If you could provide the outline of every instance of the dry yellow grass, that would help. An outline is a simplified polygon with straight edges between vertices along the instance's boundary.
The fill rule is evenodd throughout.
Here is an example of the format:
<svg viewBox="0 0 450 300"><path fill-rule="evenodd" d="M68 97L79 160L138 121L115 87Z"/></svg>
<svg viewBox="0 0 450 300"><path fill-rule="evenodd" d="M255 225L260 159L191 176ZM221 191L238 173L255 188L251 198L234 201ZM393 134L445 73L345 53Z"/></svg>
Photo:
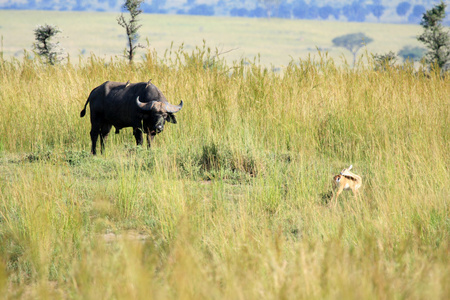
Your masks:
<svg viewBox="0 0 450 300"><path fill-rule="evenodd" d="M36 61L0 60L0 255L0 294L6 298L157 299L358 299L382 298L446 299L450 293L449 229L449 80L433 74L428 78L406 68L375 72L371 67L341 68L332 60L312 61L304 60L290 64L283 74L273 73L258 65L240 62L229 66L218 60L210 67L204 67L204 61L214 54L200 48L193 52L177 52L170 58L149 53L144 61L131 65L124 61L90 57L74 64L46 66ZM157 137L151 150L136 148L130 129L109 137L104 155L94 157L89 154L89 120L78 116L90 91L105 80L146 81L151 78L170 101L185 100L183 110L177 114L178 125L170 125ZM364 179L360 202L349 195L342 195L336 209L328 208L331 176L350 163Z"/></svg>

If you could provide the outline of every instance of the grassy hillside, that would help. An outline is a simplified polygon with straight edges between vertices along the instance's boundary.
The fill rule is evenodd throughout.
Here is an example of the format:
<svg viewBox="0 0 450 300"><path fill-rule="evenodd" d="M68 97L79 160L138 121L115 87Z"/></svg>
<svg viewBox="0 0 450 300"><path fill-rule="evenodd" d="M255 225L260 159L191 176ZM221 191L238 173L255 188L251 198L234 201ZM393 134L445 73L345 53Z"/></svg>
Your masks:
<svg viewBox="0 0 450 300"><path fill-rule="evenodd" d="M449 81L433 74L428 78L406 69L375 72L372 67L339 68L333 60L323 59L319 65L305 59L289 65L283 75L265 71L260 65L237 63L228 67L218 60L211 68L204 68L203 60L208 59L208 49L199 49L193 54L179 51L173 55L181 59L159 61L155 53L148 53L144 62L130 66L127 62L92 57L73 64L48 67L34 61L0 61L0 276L0 294L7 298L150 299L358 299L384 298L448 299L450 274L449 169ZM178 124L168 124L151 149L135 147L130 128L109 137L105 154L94 157L89 154L89 117L80 118L79 114L91 89L106 80L145 81L151 78L172 103L185 100L185 107L177 114ZM329 208L331 177L350 164L363 178L363 190L358 202L349 193L341 196L337 208Z"/></svg>
<svg viewBox="0 0 450 300"><path fill-rule="evenodd" d="M232 51L223 55L230 63L243 58L252 60L260 54L261 63L278 67L287 66L292 59L306 58L310 55L317 56L317 48L324 49L339 64L346 60L352 62L351 52L342 48L333 48L331 40L335 37L350 33L363 32L375 41L366 46L369 53L386 53L390 51L398 52L405 45L420 46L415 37L421 33L421 27L417 25L404 25L310 21L302 20L226 18L164 15L142 15L141 41L145 46L147 38L150 43L150 48L155 50L161 55L173 45L176 49L183 44L185 49L190 51L205 41L209 47L218 48L220 52ZM57 25L63 32L60 39L61 44L76 62L81 52L88 56L93 53L101 57L121 56L126 46L125 31L116 22L117 13L95 13L32 11L0 11L0 34L3 38L3 52L6 57L23 55L24 48L30 51L34 40L33 31L37 25L46 23ZM140 50L138 54L143 55L145 51Z"/></svg>

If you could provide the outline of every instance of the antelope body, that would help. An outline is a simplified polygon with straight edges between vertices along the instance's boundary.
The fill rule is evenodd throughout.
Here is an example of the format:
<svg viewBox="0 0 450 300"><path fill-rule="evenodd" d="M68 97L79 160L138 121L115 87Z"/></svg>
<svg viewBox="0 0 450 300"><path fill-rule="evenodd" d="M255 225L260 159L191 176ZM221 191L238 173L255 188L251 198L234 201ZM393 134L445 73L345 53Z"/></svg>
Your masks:
<svg viewBox="0 0 450 300"><path fill-rule="evenodd" d="M353 169L351 164L350 167L342 170L339 174L334 176L333 181L335 193L334 205L335 207L337 203L337 199L342 192L342 191L351 189L356 199L357 199L358 190L362 185L362 178L349 170Z"/></svg>

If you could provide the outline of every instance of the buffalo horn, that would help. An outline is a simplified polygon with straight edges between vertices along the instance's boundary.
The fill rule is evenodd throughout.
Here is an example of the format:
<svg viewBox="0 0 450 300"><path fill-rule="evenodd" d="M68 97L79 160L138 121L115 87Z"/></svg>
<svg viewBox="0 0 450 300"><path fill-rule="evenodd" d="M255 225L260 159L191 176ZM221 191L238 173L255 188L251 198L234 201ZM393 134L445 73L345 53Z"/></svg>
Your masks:
<svg viewBox="0 0 450 300"><path fill-rule="evenodd" d="M154 108L155 101L150 102L146 103L140 102L139 99L139 95L136 99L136 102L139 108L141 108L143 110L153 110Z"/></svg>
<svg viewBox="0 0 450 300"><path fill-rule="evenodd" d="M139 99L139 95L136 99L136 102L139 108L143 110L152 111L150 110L159 111L164 110L168 113L175 113L182 109L183 103L182 99L179 105L174 105L167 102L163 102L153 101L146 103L140 102Z"/></svg>
<svg viewBox="0 0 450 300"><path fill-rule="evenodd" d="M164 107L166 111L166 112L171 113L175 113L182 109L183 103L183 101L181 100L179 105L174 105L166 102L165 104L164 102Z"/></svg>

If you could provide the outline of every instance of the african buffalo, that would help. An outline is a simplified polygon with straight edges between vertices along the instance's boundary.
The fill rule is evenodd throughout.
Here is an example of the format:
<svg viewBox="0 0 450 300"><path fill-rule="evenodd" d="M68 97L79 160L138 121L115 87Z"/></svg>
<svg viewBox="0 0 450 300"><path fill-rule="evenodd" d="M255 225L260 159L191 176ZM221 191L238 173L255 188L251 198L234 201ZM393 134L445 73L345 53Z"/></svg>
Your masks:
<svg viewBox="0 0 450 300"><path fill-rule="evenodd" d="M91 129L90 133L92 142L92 154L96 155L96 144L99 134L100 136L101 150L103 154L105 140L113 125L116 129L116 134L121 129L127 127L133 127L133 133L135 137L137 145L142 145L143 140L142 135L143 130L147 135L147 141L149 148L155 135L163 131L165 122L177 123L174 114L180 110L184 104L182 100L179 105L173 105L168 102L160 90L150 82L128 83L114 82L108 81L92 90L79 117L84 117L86 111L86 107L89 101L90 103Z"/></svg>

